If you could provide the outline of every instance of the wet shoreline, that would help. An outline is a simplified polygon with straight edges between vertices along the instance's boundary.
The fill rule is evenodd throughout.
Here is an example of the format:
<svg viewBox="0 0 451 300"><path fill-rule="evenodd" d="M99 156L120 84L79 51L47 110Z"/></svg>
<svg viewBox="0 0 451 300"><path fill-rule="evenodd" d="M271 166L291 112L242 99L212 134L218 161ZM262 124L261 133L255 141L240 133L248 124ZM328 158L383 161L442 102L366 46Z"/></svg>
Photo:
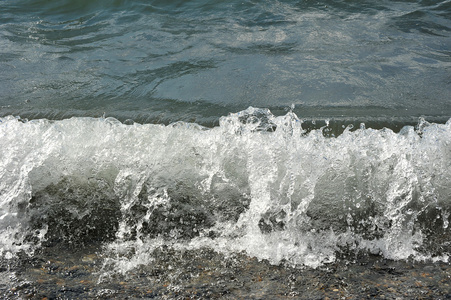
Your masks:
<svg viewBox="0 0 451 300"><path fill-rule="evenodd" d="M107 258L102 254L100 246L92 246L82 249L72 249L68 247L46 247L30 258L24 257L16 260L2 261L0 271L0 292L2 297L9 299L253 299L432 299L451 299L451 264L438 262L391 261L378 256L363 254L353 258L347 257L340 258L335 262L316 269L280 265L276 266L239 253L225 256L209 249L180 251L165 247L157 248L153 254L154 261L124 274L109 270L103 262Z"/></svg>

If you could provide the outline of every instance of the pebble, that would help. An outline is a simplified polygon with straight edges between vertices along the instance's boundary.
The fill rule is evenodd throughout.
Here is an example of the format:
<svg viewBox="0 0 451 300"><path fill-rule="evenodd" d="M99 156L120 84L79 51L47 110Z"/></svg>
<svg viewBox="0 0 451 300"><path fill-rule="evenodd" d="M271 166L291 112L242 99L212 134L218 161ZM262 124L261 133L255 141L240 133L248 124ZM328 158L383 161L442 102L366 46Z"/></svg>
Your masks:
<svg viewBox="0 0 451 300"><path fill-rule="evenodd" d="M369 298L388 299L445 299L451 297L451 288L448 283L451 272L451 265L444 263L417 263L413 266L410 262L382 260L379 256L363 256L350 263L344 259L316 269L302 267L296 268L281 265L277 266L240 254L225 256L210 250L186 250L182 252L166 248L154 250L154 261L125 275L106 268L103 263L104 257L97 255L101 249L96 248L74 251L49 247L35 259L33 264L23 261L12 266L0 265L0 298L11 299L112 299L135 299L139 298L174 299L233 299L242 298L265 299L365 299ZM14 274L16 279L7 282L7 278Z"/></svg>

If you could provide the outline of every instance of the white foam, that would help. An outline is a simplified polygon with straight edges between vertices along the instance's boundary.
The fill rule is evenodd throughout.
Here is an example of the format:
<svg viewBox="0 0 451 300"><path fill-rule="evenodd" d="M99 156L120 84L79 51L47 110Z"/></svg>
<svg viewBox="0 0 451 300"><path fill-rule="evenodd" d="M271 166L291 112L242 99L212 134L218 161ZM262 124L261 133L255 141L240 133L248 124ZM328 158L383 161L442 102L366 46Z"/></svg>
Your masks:
<svg viewBox="0 0 451 300"><path fill-rule="evenodd" d="M420 132L406 126L399 134L389 130L358 129L352 132L348 130L336 138L325 138L319 129L305 134L301 120L291 112L277 118L266 110L251 108L220 119L220 126L209 129L182 122L170 125L125 125L113 119L74 118L60 121L37 120L24 123L13 117L1 118L0 137L3 145L0 150L0 232L3 255L40 246L25 241L30 219L27 208L33 196L52 185L64 182L80 186L100 185L118 199L121 212L117 237L109 253L134 247L135 257L118 256L118 268L125 270L147 260L142 258L153 249L153 245L164 243L172 246L193 248L210 247L222 252L241 251L276 264L282 261L315 267L334 260L338 249L364 250L378 253L388 258L397 259L447 256L449 249L443 249L445 254L435 255L419 248L430 234L427 221L428 213L439 216L441 235L449 237L449 220L451 185L451 122L444 124L421 123ZM191 235L172 224L167 233L158 232L149 237L149 224L161 212L168 213L181 198L189 202L197 216L185 207L179 222L186 227L193 226ZM212 224L194 226L188 218L200 216L213 219ZM44 240L47 230L43 228L36 234L39 240ZM144 212L138 217L132 210L139 206Z"/></svg>

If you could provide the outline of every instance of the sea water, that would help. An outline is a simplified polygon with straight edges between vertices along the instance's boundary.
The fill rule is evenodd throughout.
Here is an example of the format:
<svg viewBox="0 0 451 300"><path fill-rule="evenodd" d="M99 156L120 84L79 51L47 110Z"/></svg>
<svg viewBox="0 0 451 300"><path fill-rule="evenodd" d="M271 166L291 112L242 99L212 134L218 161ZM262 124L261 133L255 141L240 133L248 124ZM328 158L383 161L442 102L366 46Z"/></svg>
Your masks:
<svg viewBox="0 0 451 300"><path fill-rule="evenodd" d="M451 1L216 1L4 1L0 2L0 254L7 259L61 242L73 245L101 242L106 256L105 264L124 272L151 261L153 249L162 245L178 249L213 249L224 254L241 252L274 263L316 267L334 261L338 254L367 252L391 259L447 260L450 253L451 171L451 80Z"/></svg>
<svg viewBox="0 0 451 300"><path fill-rule="evenodd" d="M241 251L276 264L282 261L313 266L333 261L337 251L367 251L394 259L448 259L450 236L451 123L437 124L421 123L418 129L407 125L398 134L389 129L377 130L362 128L352 131L348 128L336 138L324 137L321 128L306 133L299 118L292 111L281 117L274 117L268 110L250 108L244 111L221 118L219 127L207 128L196 124L180 122L169 125L140 124L126 125L112 118L72 118L59 121L37 120L25 122L13 117L1 118L0 133L7 146L1 148L1 170L0 177L2 254L10 256L20 250L31 252L44 241L55 239L61 242L106 241L112 251L129 251L131 247L136 255L150 255L152 246L164 244L190 248L211 247L218 251ZM144 257L134 257L142 263Z"/></svg>
<svg viewBox="0 0 451 300"><path fill-rule="evenodd" d="M313 1L309 0L287 1L183 1L107 0L84 1L5 0L0 3L0 114L34 118L61 119L76 116L100 117L105 114L123 121L129 119L142 123L170 123L180 121L195 122L202 125L218 125L219 117L253 107L268 108L277 115L284 114L284 109L294 104L296 113L301 117L358 119L363 122L373 118L394 118L399 121L421 116L435 117L440 122L446 122L451 112L450 87L450 27L451 10L449 1Z"/></svg>

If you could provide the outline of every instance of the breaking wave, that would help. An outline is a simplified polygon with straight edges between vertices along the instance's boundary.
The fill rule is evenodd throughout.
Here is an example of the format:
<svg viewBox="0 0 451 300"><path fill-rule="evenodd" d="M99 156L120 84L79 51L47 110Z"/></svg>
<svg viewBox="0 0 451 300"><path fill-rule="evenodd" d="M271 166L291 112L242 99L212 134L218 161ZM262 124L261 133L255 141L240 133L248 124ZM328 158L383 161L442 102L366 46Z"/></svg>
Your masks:
<svg viewBox="0 0 451 300"><path fill-rule="evenodd" d="M328 126L307 131L302 121L292 112L276 117L268 109L251 108L223 117L218 127L206 128L196 124L180 122L169 125L137 124L124 124L112 118L72 118L59 121L39 120L29 121L10 116L0 119L0 233L1 255L9 259L21 251L31 255L36 249L60 243L76 245L101 242L109 256L107 263L125 271L152 259L151 250L162 245L185 249L212 248L223 253L240 252L277 264L282 263L315 267L335 260L338 253L370 252L390 259L447 260L450 253L451 161L451 122L436 124L420 120L417 127L405 126L398 134L389 129L346 128L340 136L327 137Z"/></svg>

